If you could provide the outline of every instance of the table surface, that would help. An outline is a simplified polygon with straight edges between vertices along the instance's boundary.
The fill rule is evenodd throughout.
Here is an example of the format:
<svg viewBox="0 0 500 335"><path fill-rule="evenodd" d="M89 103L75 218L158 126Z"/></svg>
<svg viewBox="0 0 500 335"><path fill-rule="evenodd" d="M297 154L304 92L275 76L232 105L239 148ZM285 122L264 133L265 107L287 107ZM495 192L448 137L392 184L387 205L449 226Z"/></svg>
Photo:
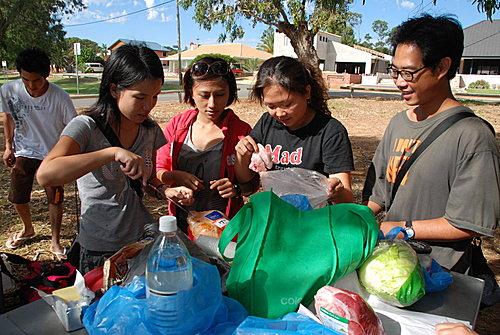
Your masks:
<svg viewBox="0 0 500 335"><path fill-rule="evenodd" d="M19 335L29 334L50 335L66 334L77 335L85 335L89 333L83 328L67 333L52 307L42 299L41 299L25 305L1 315L0 316L0 334Z"/></svg>
<svg viewBox="0 0 500 335"><path fill-rule="evenodd" d="M461 320L468 321L474 326L478 312L484 283L480 279L452 272L454 279L454 283L449 286L446 290L440 292L427 294L420 300L416 303L408 308L409 310L450 317ZM50 305L41 299L32 303L19 307L0 316L0 328L2 334L20 335L25 334L50 335L67 334L56 314ZM399 335L397 322L387 317L380 316L388 335ZM88 334L86 330L83 328L70 333L77 335ZM352 287L350 291L356 291Z"/></svg>
<svg viewBox="0 0 500 335"><path fill-rule="evenodd" d="M428 293L422 298L414 304L405 308L406 310L448 317L459 320L467 321L473 326L475 325L484 285L484 281L480 279L455 272L450 272L453 276L453 283L446 289L442 291L433 293ZM360 285L356 273L354 272L335 283L335 287L351 291L366 297L367 292ZM383 324L385 330L388 335L397 335L401 334L401 329L398 322L382 314L377 313Z"/></svg>

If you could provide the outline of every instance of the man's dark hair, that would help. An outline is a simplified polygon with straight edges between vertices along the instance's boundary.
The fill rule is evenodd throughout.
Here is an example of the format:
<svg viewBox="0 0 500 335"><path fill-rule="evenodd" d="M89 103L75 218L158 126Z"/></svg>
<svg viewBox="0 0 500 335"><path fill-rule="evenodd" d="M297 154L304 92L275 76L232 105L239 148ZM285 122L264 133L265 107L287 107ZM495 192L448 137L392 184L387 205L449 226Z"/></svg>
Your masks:
<svg viewBox="0 0 500 335"><path fill-rule="evenodd" d="M47 54L43 50L36 48L32 48L21 51L16 58L16 67L19 73L23 70L30 73L38 73L44 77L48 77L50 70L50 60Z"/></svg>
<svg viewBox="0 0 500 335"><path fill-rule="evenodd" d="M451 65L446 77L451 80L455 75L460 62L464 46L464 36L462 26L458 20L448 15L443 15L435 17L428 14L424 14L418 17L410 19L404 22L399 26L391 39L391 43L394 55L397 46L401 44L408 44L418 46L421 51L424 65L434 69L444 57L451 57Z"/></svg>

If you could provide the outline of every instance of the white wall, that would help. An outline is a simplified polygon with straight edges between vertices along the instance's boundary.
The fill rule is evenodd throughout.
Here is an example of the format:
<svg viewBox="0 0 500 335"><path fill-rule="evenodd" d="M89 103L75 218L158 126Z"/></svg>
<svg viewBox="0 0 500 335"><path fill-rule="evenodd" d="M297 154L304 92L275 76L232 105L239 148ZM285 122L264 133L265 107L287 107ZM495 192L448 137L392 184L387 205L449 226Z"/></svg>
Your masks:
<svg viewBox="0 0 500 335"><path fill-rule="evenodd" d="M297 56L290 42L290 41L286 35L282 33L275 32L274 37L274 45L273 56L287 56L297 58Z"/></svg>
<svg viewBox="0 0 500 335"><path fill-rule="evenodd" d="M464 88L468 88L468 87L471 83L476 81L479 80L483 80L487 81L490 85L490 87L494 85L498 88L500 88L500 75L484 75L468 74L470 75L462 74L457 74L453 81L459 80L460 81Z"/></svg>

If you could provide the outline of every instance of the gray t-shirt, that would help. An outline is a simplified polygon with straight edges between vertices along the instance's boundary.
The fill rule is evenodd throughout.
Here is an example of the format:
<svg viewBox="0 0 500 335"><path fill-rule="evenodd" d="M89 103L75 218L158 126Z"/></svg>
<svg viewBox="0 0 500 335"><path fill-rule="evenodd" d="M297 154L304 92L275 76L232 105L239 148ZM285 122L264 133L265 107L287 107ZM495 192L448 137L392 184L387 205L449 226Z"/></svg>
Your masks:
<svg viewBox="0 0 500 335"><path fill-rule="evenodd" d="M192 141L191 136L192 124L190 128L181 149L178 160L178 169L192 174L203 180L205 189L194 193L195 201L193 205L188 207L189 210L197 211L216 210L224 212L227 205L227 199L223 199L216 189L210 190L210 181L220 179L220 169L222 154L223 140L209 148L201 150L196 147Z"/></svg>
<svg viewBox="0 0 500 335"><path fill-rule="evenodd" d="M126 176L121 170L118 162L113 161L77 179L81 204L80 242L85 249L96 251L113 251L138 240L144 231L144 225L154 220L136 193L131 187ZM92 118L82 115L72 120L63 131L61 136L69 136L79 144L82 153L97 151L111 146ZM155 124L154 128L141 125L135 143L128 150L143 157L147 171L152 174L153 165L152 160L153 152L166 144L166 140L159 126Z"/></svg>
<svg viewBox="0 0 500 335"><path fill-rule="evenodd" d="M385 220L390 221L421 220L443 217L458 228L470 230L484 235L493 236L500 217L500 154L493 135L484 122L478 118L467 118L456 123L433 142L412 165L400 186ZM409 120L405 111L397 114L391 121L377 149L373 160L376 176L375 184L370 200L384 207L390 200L392 188L397 172L403 163L426 137L436 125L452 114L465 111L472 112L469 108L459 106L448 110L426 120L418 122Z"/></svg>

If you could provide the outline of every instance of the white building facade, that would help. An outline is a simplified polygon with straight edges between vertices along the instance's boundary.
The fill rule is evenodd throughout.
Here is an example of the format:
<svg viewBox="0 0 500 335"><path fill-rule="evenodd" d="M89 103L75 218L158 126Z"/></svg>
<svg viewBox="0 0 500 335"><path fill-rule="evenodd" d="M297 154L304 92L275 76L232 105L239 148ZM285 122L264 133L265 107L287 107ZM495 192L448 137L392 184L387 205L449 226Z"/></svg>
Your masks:
<svg viewBox="0 0 500 335"><path fill-rule="evenodd" d="M314 38L313 44L320 60L320 69L324 71L331 71L339 73L345 72L353 74L368 75L387 72L387 67L392 57L379 52L367 49L362 50L340 43L340 36L326 32L319 31ZM274 56L287 56L297 58L289 39L285 34L281 33L275 32L274 39Z"/></svg>

